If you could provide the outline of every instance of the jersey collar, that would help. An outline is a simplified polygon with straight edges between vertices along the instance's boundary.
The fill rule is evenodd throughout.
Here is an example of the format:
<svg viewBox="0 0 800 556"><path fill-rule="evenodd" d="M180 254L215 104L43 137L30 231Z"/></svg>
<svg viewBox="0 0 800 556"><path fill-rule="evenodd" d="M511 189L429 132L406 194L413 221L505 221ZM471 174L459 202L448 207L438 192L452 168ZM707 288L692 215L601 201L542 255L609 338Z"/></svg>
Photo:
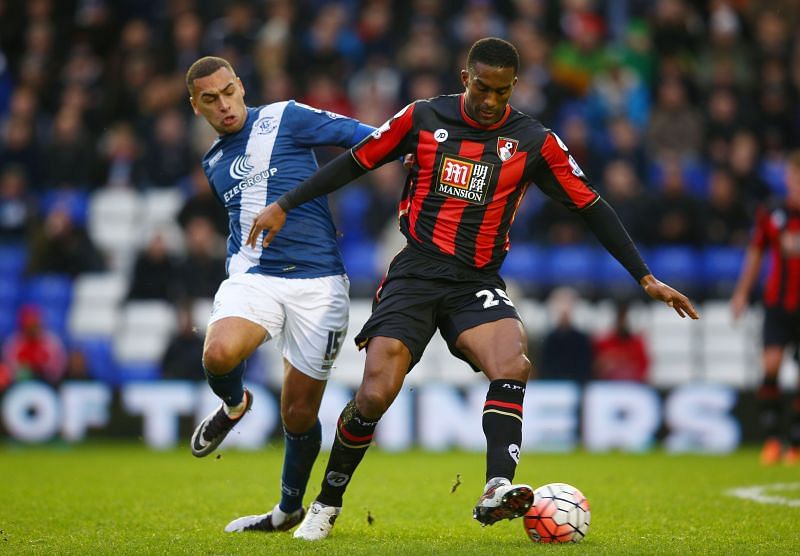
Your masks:
<svg viewBox="0 0 800 556"><path fill-rule="evenodd" d="M463 92L460 96L460 109L462 117L470 126L484 130L493 130L502 126L507 120L510 114L511 109L510 104L507 104L505 110L504 115L495 123L489 126L483 125L469 116L465 109L465 100Z"/></svg>

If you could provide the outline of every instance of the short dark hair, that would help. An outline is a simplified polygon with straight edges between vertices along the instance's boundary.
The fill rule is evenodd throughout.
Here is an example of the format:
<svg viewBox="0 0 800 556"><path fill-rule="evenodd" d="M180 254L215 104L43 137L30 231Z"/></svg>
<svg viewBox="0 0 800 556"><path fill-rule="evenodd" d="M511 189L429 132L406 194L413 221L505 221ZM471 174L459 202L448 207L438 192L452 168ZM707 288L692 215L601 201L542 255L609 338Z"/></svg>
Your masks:
<svg viewBox="0 0 800 556"><path fill-rule="evenodd" d="M219 69L224 67L229 69L231 73L235 75L233 68L229 62L223 58L212 56L205 56L194 62L186 73L186 86L190 93L193 94L193 83L195 79L205 77L214 73Z"/></svg>
<svg viewBox="0 0 800 556"><path fill-rule="evenodd" d="M492 67L509 67L513 68L515 76L518 73L520 64L518 51L511 43L502 39L494 37L490 37L481 39L475 42L470 49L467 58L467 69L475 70L475 64L479 62Z"/></svg>

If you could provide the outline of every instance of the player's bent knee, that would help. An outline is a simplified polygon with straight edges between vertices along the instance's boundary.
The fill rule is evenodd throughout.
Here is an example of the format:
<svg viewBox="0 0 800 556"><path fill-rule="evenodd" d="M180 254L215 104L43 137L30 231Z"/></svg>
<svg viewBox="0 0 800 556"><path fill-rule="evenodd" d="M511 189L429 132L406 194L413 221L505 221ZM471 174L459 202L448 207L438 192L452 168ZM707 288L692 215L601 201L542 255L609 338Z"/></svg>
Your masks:
<svg viewBox="0 0 800 556"><path fill-rule="evenodd" d="M356 395L356 406L361 413L366 417L370 419L375 419L379 418L384 414L391 404L392 399L390 395L379 388L362 385Z"/></svg>
<svg viewBox="0 0 800 556"><path fill-rule="evenodd" d="M210 341L204 347L202 360L204 366L211 374L218 375L223 375L228 373L236 367L241 361L238 351L234 349L222 342L216 341Z"/></svg>
<svg viewBox="0 0 800 556"><path fill-rule="evenodd" d="M281 412L282 421L285 427L290 433L299 434L306 432L315 424L317 417L317 413L310 408L297 404L289 404L285 407L282 407Z"/></svg>

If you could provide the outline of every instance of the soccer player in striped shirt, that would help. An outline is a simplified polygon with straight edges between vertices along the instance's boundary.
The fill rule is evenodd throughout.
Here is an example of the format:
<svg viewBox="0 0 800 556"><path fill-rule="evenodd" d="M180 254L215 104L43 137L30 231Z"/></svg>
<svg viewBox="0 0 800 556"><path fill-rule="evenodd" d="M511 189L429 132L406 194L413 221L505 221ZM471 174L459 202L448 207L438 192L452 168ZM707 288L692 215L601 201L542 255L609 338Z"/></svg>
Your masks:
<svg viewBox="0 0 800 556"><path fill-rule="evenodd" d="M393 260L373 302L373 313L355 339L359 346L368 348L363 379L355 397L342 411L321 492L293 536L308 540L325 539L341 509L343 493L371 441L376 424L398 394L406 375L419 360L434 331L439 330L453 354L485 374L490 381L481 422L487 443L486 484L472 515L483 526L524 515L534 499L530 485L512 484L521 449L523 399L530 369L523 326L498 271L509 247L509 230L524 194L531 183L579 214L599 239L652 298L665 302L681 316L699 317L686 296L654 278L612 208L596 193L560 138L537 121L508 105L520 65L515 46L498 38L486 38L473 44L461 77L465 92L411 103L362 142L327 165L308 180L261 211L251 227L248 244L267 246L279 239L285 217L302 204L343 185L406 152L415 154L415 164L409 172L399 205L399 224L408 244Z"/></svg>

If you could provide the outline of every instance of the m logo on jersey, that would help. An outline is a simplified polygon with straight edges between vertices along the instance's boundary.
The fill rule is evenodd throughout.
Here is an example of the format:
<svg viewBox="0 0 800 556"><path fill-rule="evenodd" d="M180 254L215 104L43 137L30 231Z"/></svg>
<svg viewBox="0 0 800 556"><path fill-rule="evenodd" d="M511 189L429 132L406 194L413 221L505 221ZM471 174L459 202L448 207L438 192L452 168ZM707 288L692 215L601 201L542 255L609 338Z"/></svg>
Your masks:
<svg viewBox="0 0 800 556"><path fill-rule="evenodd" d="M512 158L517 151L519 141L518 140L502 137L498 137L497 142L497 154L501 161L505 162Z"/></svg>
<svg viewBox="0 0 800 556"><path fill-rule="evenodd" d="M249 155L246 154L237 156L230 165L229 174L234 179L242 179L249 175L250 171L253 169L253 165L249 163Z"/></svg>
<svg viewBox="0 0 800 556"><path fill-rule="evenodd" d="M449 155L445 155L442 159L439 172L438 184L436 188L437 193L444 196L454 198L481 205L486 202L486 193L490 183L493 169L492 164Z"/></svg>

